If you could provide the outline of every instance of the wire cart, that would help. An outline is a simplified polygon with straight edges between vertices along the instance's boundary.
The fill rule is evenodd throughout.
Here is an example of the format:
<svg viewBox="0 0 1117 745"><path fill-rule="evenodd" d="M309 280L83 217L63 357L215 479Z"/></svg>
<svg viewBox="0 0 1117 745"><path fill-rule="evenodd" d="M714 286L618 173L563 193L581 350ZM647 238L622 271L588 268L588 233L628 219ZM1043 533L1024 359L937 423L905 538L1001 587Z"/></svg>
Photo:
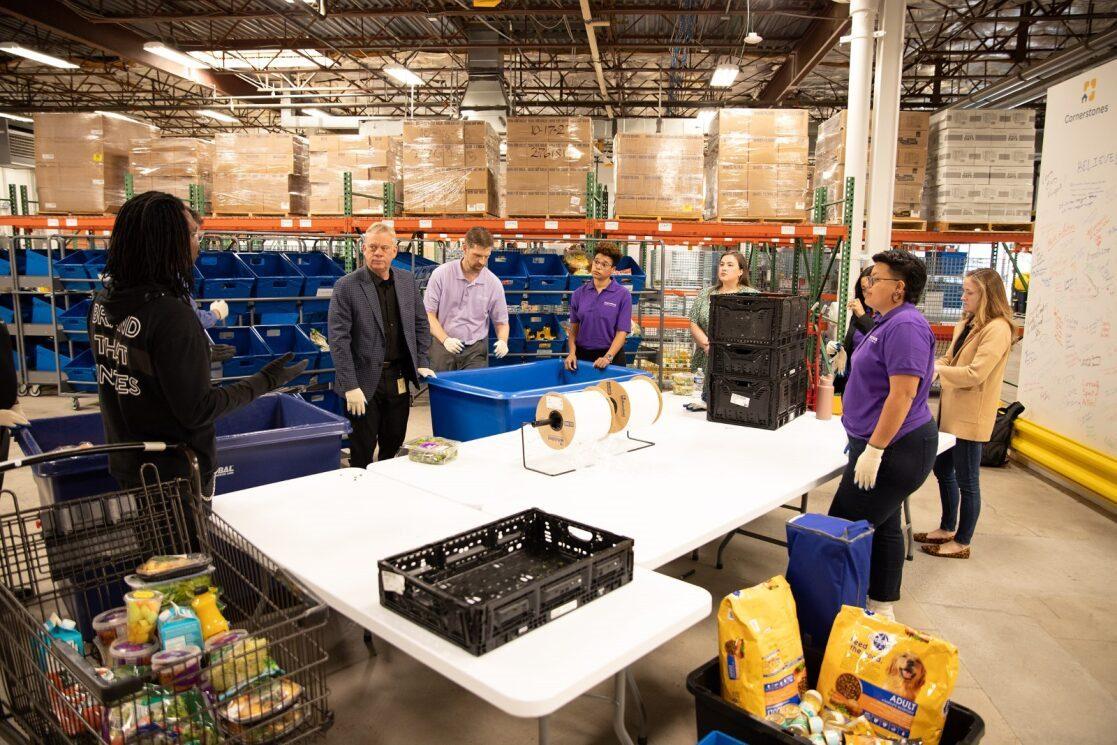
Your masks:
<svg viewBox="0 0 1117 745"><path fill-rule="evenodd" d="M154 466L144 465L138 488L22 509L10 491L0 493L12 499L15 511L0 513L0 740L35 743L173 743L180 744L304 742L318 738L334 721L326 699L324 629L328 610L308 590L207 508L193 454L181 449L191 465L192 478L161 480ZM201 660L153 673L150 667L118 666L111 670L102 629L92 634L86 630L93 615L122 605L123 580L151 556L200 552L212 559L206 583L219 589L222 611L231 631L207 637ZM197 593L196 577L167 580L164 603ZM81 455L143 450L160 452L172 449L158 442L82 449ZM0 462L0 472L75 455L72 450ZM75 619L75 629L57 619Z"/></svg>

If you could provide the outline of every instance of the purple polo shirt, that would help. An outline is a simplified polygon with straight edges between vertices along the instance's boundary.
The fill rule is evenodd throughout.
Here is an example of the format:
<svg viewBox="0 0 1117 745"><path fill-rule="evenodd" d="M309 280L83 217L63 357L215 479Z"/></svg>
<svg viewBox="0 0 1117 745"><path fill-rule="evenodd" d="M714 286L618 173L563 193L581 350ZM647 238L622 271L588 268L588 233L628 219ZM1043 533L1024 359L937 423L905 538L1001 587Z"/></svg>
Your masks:
<svg viewBox="0 0 1117 745"><path fill-rule="evenodd" d="M487 338L489 333L489 320L494 324L508 324L508 313L503 286L495 274L485 267L471 283L465 276L459 259L437 267L431 275L425 291L424 304L427 311L434 314L448 335L458 339L468 345Z"/></svg>
<svg viewBox="0 0 1117 745"><path fill-rule="evenodd" d="M843 395L843 425L850 436L865 440L870 438L877 424L890 388L889 377L895 375L914 375L920 377L920 383L908 414L893 440L897 440L932 419L928 398L934 371L935 339L929 323L913 304L906 303L879 317L876 326L861 342L853 353L850 376Z"/></svg>
<svg viewBox="0 0 1117 745"><path fill-rule="evenodd" d="M580 324L575 343L577 347L589 349L607 349L613 342L616 332L620 331L629 332L631 328L631 311L632 301L630 292L614 280L602 291L598 293L591 279L572 293L570 304L570 322Z"/></svg>

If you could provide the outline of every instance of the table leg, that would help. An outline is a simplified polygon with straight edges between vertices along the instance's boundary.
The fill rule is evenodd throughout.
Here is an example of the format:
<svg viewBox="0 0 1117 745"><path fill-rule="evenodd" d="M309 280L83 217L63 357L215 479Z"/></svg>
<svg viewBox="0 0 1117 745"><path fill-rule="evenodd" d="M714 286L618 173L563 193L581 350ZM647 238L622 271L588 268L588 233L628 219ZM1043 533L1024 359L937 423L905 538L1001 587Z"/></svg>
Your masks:
<svg viewBox="0 0 1117 745"><path fill-rule="evenodd" d="M549 716L545 716L538 718L538 741L539 745L549 745Z"/></svg>
<svg viewBox="0 0 1117 745"><path fill-rule="evenodd" d="M625 703L627 683L625 670L615 674L614 679L614 730L621 745L635 745L627 731L625 723Z"/></svg>
<svg viewBox="0 0 1117 745"><path fill-rule="evenodd" d="M635 679L634 675L630 669L626 669L626 675L637 709L638 718L637 741L638 745L646 745L647 741L647 733L648 722L647 711Z"/></svg>

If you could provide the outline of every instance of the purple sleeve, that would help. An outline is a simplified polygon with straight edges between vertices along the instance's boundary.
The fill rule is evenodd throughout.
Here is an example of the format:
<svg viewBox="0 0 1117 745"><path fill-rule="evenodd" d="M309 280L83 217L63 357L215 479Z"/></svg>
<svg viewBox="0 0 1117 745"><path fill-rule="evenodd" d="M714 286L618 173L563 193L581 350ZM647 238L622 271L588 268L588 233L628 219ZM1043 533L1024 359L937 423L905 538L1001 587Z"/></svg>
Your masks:
<svg viewBox="0 0 1117 745"><path fill-rule="evenodd" d="M574 291L571 296L570 303L570 308L569 323L581 323L581 319L579 313L580 292L581 288L578 290Z"/></svg>
<svg viewBox="0 0 1117 745"><path fill-rule="evenodd" d="M441 293L442 275L442 271L436 270L431 275L428 281L424 294L423 300L426 311L437 315Z"/></svg>
<svg viewBox="0 0 1117 745"><path fill-rule="evenodd" d="M928 374L928 360L933 353L926 329L915 323L901 323L890 329L886 342L884 361L886 371L889 377L896 375L913 375L921 378Z"/></svg>
<svg viewBox="0 0 1117 745"><path fill-rule="evenodd" d="M626 290L623 295L619 303L616 331L630 332L632 325L632 298L631 293Z"/></svg>

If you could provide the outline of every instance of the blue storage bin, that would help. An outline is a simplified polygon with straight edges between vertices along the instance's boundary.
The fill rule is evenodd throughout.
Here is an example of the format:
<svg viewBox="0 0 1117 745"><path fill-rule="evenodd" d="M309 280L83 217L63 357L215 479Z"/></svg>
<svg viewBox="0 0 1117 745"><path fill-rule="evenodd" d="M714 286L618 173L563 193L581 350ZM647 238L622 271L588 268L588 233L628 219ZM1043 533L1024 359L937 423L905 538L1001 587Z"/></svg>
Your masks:
<svg viewBox="0 0 1117 745"><path fill-rule="evenodd" d="M698 742L698 745L747 745L747 743L727 735L719 731L710 732Z"/></svg>
<svg viewBox="0 0 1117 745"><path fill-rule="evenodd" d="M520 314L519 319L522 329L522 338L523 342L522 351L529 353L560 350L564 349L567 338L565 329L555 314ZM533 340L526 339L528 331L537 332L546 327L551 328L556 338L550 341Z"/></svg>
<svg viewBox="0 0 1117 745"><path fill-rule="evenodd" d="M332 288L338 279L344 276L344 269L340 266L327 255L318 251L309 252L284 252L286 257L305 278L305 285L302 293L307 296L316 296L320 289Z"/></svg>
<svg viewBox="0 0 1117 745"><path fill-rule="evenodd" d="M513 314L509 316L509 335L508 339L509 355L524 352L524 339L523 328L518 315ZM489 342L490 350L497 337L494 325L490 320L489 327ZM491 362L495 358L489 358Z"/></svg>
<svg viewBox="0 0 1117 745"><path fill-rule="evenodd" d="M214 344L226 344L236 347L236 356L222 363L222 378L237 378L251 375L259 371L273 356L270 350L258 333L251 327L217 327L206 330Z"/></svg>
<svg viewBox="0 0 1117 745"><path fill-rule="evenodd" d="M929 274L937 276L956 276L960 277L964 274L968 258L968 253L959 251L928 251L925 256L928 264Z"/></svg>
<svg viewBox="0 0 1117 745"><path fill-rule="evenodd" d="M54 274L67 284L73 286L88 287L91 281L89 273L86 266L93 251L87 250L76 250L68 253L63 258L54 260Z"/></svg>
<svg viewBox="0 0 1117 745"><path fill-rule="evenodd" d="M306 282L305 278L291 262L280 252L241 252L236 254L252 271L256 277L253 297L262 298L296 298L302 296ZM255 316L258 322L266 324L292 324L298 321L298 300L255 302Z"/></svg>
<svg viewBox="0 0 1117 745"><path fill-rule="evenodd" d="M318 379L318 383L326 383L331 382L336 378L336 374L333 370L334 366L332 352L319 350L320 355L317 364L318 370L329 370L332 372L327 372L319 374ZM328 324L325 322L308 322L299 324L298 327L309 339L311 330L316 330L328 339Z"/></svg>
<svg viewBox="0 0 1117 745"><path fill-rule="evenodd" d="M78 354L67 364L63 366L63 373L72 388L82 391L96 391L95 365L92 350L88 348Z"/></svg>
<svg viewBox="0 0 1117 745"><path fill-rule="evenodd" d="M626 336L624 347L624 351L629 354L633 354L638 351L642 340L642 336L636 336L629 334L631 335Z"/></svg>
<svg viewBox="0 0 1117 745"><path fill-rule="evenodd" d="M488 262L488 267L501 281L506 293L526 290L528 286L528 278L526 269L523 263L523 253L518 251L496 250L491 253Z"/></svg>
<svg viewBox="0 0 1117 745"><path fill-rule="evenodd" d="M88 337L88 314L92 301L86 298L70 308L60 312L58 316L58 325L71 336Z"/></svg>
<svg viewBox="0 0 1117 745"><path fill-rule="evenodd" d="M50 372L56 372L61 366L62 368L71 363L72 357L60 349L57 356L55 354L55 347L49 344L37 344L34 348L34 365L32 369L39 371Z"/></svg>
<svg viewBox="0 0 1117 745"><path fill-rule="evenodd" d="M320 390L316 391L307 391L297 394L300 399L322 410L342 418L346 418L346 406L343 398L332 390ZM349 438L346 434L342 439L342 447L348 447Z"/></svg>
<svg viewBox="0 0 1117 745"><path fill-rule="evenodd" d="M21 261L17 259L17 269L23 277L45 277L52 275L52 263L49 257L49 252L35 250L33 249L19 249L24 255Z"/></svg>
<svg viewBox="0 0 1117 745"><path fill-rule="evenodd" d="M637 261L630 256L624 256L617 266L613 278L623 286L627 287L633 292L640 292L644 291L646 284L646 274L639 265ZM624 271L629 273L618 273Z"/></svg>
<svg viewBox="0 0 1117 745"><path fill-rule="evenodd" d="M435 435L464 441L515 430L525 423L534 420L538 399L547 392L573 392L605 379L627 380L647 373L616 367L597 370L590 363L579 362L576 372L566 371L561 358L535 362L444 373L428 381L433 431Z"/></svg>
<svg viewBox="0 0 1117 745"><path fill-rule="evenodd" d="M295 364L303 360L307 361L307 373L293 380L291 385L309 385L313 383L315 376L310 372L319 368L320 349L310 341L306 334L295 325L290 325L267 325L254 327L275 357L291 352L295 356L290 364Z"/></svg>
<svg viewBox="0 0 1117 745"><path fill-rule="evenodd" d="M392 262L392 267L412 272L415 276L417 283L424 285L429 280L430 276L439 265L437 262L409 252L402 252L397 254L396 258Z"/></svg>
<svg viewBox="0 0 1117 745"><path fill-rule="evenodd" d="M21 306L26 305L30 305L30 317L29 322L36 324L51 324L55 323L55 317L52 317L52 307L50 303L37 296L28 296L24 295L21 300ZM55 308L55 313L60 314L62 309L60 308Z"/></svg>
<svg viewBox="0 0 1117 745"><path fill-rule="evenodd" d="M15 305L14 296L10 294L4 294L0 296L0 322L11 324L15 322ZM32 305L27 302L20 303L20 312L22 323L29 323L31 319Z"/></svg>
<svg viewBox="0 0 1117 745"><path fill-rule="evenodd" d="M556 254L526 254L521 258L527 273L529 291L566 291L569 286L569 272L560 256ZM544 295L532 299L535 303L557 305L562 299L561 295Z"/></svg>
<svg viewBox="0 0 1117 745"><path fill-rule="evenodd" d="M200 296L209 299L232 298L247 298L252 296L256 285L255 273L234 253L221 251L202 251L195 263L201 275L201 291Z"/></svg>

